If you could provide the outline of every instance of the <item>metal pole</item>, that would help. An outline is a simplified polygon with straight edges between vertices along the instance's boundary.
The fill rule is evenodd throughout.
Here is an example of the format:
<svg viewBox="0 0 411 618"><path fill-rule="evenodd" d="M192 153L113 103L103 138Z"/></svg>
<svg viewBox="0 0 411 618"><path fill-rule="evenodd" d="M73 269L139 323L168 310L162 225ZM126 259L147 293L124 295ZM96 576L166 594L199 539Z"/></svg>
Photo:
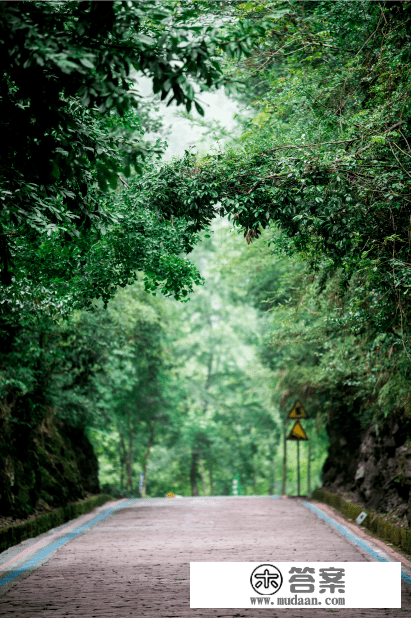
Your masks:
<svg viewBox="0 0 411 618"><path fill-rule="evenodd" d="M311 441L309 441L308 444L308 458L307 479L307 494L309 498L311 495Z"/></svg>
<svg viewBox="0 0 411 618"><path fill-rule="evenodd" d="M287 465L286 458L286 448L287 444L286 435L286 426L284 422L284 426L283 447L283 468L282 489L282 495L286 495L286 463Z"/></svg>
<svg viewBox="0 0 411 618"><path fill-rule="evenodd" d="M300 452L299 445L300 441L298 439L297 442L297 495L300 496Z"/></svg>

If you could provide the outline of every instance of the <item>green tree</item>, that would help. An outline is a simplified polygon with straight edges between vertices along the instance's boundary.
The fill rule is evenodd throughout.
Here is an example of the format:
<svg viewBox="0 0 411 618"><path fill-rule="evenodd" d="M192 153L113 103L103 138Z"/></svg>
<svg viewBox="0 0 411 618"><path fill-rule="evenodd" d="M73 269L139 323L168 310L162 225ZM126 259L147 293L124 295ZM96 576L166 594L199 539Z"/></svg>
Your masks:
<svg viewBox="0 0 411 618"><path fill-rule="evenodd" d="M179 306L169 300L170 324L175 324L170 335L170 346L175 364L175 374L180 389L176 430L174 435L160 444L153 454L153 465L160 482L152 491L174 487L176 493L207 494L229 494L232 475L239 473L246 493L267 492L272 484L272 462L276 457L280 433L278 426L278 408L270 402L270 372L264 369L256 358L256 344L260 337L260 324L255 310L246 303L232 303L231 286L236 286L236 276L229 282L222 277L226 260L237 248L231 244L226 222L216 222L202 244L193 251L193 258L206 280L205 286L195 294L187 305ZM176 460L171 467L174 473L166 478L156 461L157 453L163 458L166 446L168 459L175 453Z"/></svg>
<svg viewBox="0 0 411 618"><path fill-rule="evenodd" d="M272 220L285 233L272 239L282 251L302 255L314 270L321 268L325 275L340 269L342 287L347 286L355 273L362 272L365 293L356 299L363 306L373 287L380 300L378 307L367 312L367 319L378 329L389 327L393 308L397 307L397 324L401 328L406 307L408 240L397 231L407 229L409 180L407 173L409 87L407 22L410 3L317 2L306 4L295 2L251 3L244 7L247 16L265 16L274 30L259 43L252 58L254 71L271 80L255 122L244 136L244 148L200 158L188 154L185 159L165 167L154 184L153 200L167 215L184 216L195 230L207 226L218 211L230 215L250 242ZM355 29L344 30L343 23L356 23ZM279 68L265 69L279 57Z"/></svg>
<svg viewBox="0 0 411 618"><path fill-rule="evenodd" d="M158 430L167 426L173 400L170 394L172 382L171 365L165 347L161 303L147 297L140 282L117 295L106 310L101 310L87 319L95 323L102 339L106 338L105 354L100 363L100 370L95 373L93 380L94 397L91 402L95 414L87 424L92 441L105 460L110 459L114 474L114 485L131 493L135 492L135 475L137 466L147 479L147 466L151 449L157 438Z"/></svg>
<svg viewBox="0 0 411 618"><path fill-rule="evenodd" d="M55 402L60 388L62 407L70 416L84 417L87 386L81 386L76 371L91 377L94 351L88 356L87 345L70 348L71 360L63 352L63 346L53 346L51 341L73 337L58 323L74 310L91 309L97 298L106 304L118 288L135 282L138 269L146 272L146 290L160 289L165 293L184 298L199 280L198 272L183 256L198 240L184 221L161 221L150 205L140 176L155 169L154 158L162 153L165 144L146 144L142 138L145 128L152 128L152 117L140 103L134 79L141 73L151 78L154 94L202 113L194 88L209 88L226 82L214 54L217 47L229 48L229 53L247 53L246 32L239 30L236 42L219 34L213 27L195 25L195 9L170 1L145 0L139 3L119 2L52 2L2 3L0 7L0 59L3 75L0 98L0 126L4 147L0 154L0 267L1 403L17 432L29 432L40 423L53 388Z"/></svg>
<svg viewBox="0 0 411 618"><path fill-rule="evenodd" d="M315 280L315 288L333 299L334 311L317 332L318 338L350 336L359 356L364 357L364 349L379 379L377 383L388 407L408 406L409 326L408 322L409 256L409 175L407 171L409 155L409 53L408 22L411 3L325 2L306 3L277 1L244 3L236 8L239 19L271 22L271 29L254 45L252 56L240 63L234 59L226 61L226 72L239 72L250 88L240 96L259 108L243 133L243 147L199 157L187 153L185 158L163 167L152 185L152 200L166 215L184 217L195 231L207 226L218 213L228 215L250 243L268 227L272 232L267 241L274 251L282 255L297 256L307 263ZM393 372L383 372L380 360L388 351ZM382 396L375 412L381 411Z"/></svg>
<svg viewBox="0 0 411 618"><path fill-rule="evenodd" d="M124 229L123 215L108 206L102 194L128 184L120 175L129 177L133 170L140 175L152 155L161 153L163 146L144 143L141 138L146 111L139 117L139 99L133 79L140 72L152 79L154 92L169 104L173 101L204 113L196 98L195 85L205 89L227 83L215 57L215 48L227 49L230 54L248 53L250 32L240 29L234 38L221 36L213 27L193 24L197 12L172 1L145 0L139 3L117 2L31 2L22 4L2 3L0 11L1 50L3 76L1 100L1 131L7 148L2 151L0 184L3 206L0 224L2 292L8 307L20 307L21 298L26 311L33 310L29 296L35 296L42 307L54 313L66 305L87 305L93 297L110 298L118 286L128 284L137 269L158 273L176 295L191 281L193 272L186 273L178 256L181 246L166 250L168 230L164 229L163 263L158 255L150 261L148 252L125 251L116 229L128 235L134 246L140 241L157 243L162 230L151 208L137 209ZM115 259L94 252L108 232ZM76 285L86 286L91 274L93 281L91 288L76 295Z"/></svg>

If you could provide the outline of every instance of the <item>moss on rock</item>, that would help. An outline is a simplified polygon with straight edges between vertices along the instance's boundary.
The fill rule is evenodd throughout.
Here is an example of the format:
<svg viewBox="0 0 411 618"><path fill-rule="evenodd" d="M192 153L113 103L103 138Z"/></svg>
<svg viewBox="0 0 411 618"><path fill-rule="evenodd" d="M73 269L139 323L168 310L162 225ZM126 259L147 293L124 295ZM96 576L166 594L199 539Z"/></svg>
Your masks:
<svg viewBox="0 0 411 618"><path fill-rule="evenodd" d="M362 525L366 528L373 534L390 543L400 548L409 555L411 552L411 530L404 528L400 522L394 522L389 520L389 514L377 513L369 509L365 508L363 504L355 504L338 494L327 491L322 488L318 488L313 493L313 498L334 508L349 520L355 520L362 511L366 512L367 516Z"/></svg>
<svg viewBox="0 0 411 618"><path fill-rule="evenodd" d="M28 538L32 538L53 528L65 523L70 520L80 516L104 504L108 501L113 500L111 496L104 494L100 494L75 503L72 503L51 511L33 516L22 522L12 522L4 520L0 524L0 552L4 551ZM45 504L40 501L37 503L44 508Z"/></svg>
<svg viewBox="0 0 411 618"><path fill-rule="evenodd" d="M37 509L40 502L52 508L63 506L70 502L81 500L90 494L99 494L98 469L98 462L91 445L83 430L79 428L73 428L55 416L53 408L46 407L42 420L37 426L33 427L26 423L9 422L9 415L3 411L0 420L0 435L4 445L0 454L0 516L7 517L24 518Z"/></svg>

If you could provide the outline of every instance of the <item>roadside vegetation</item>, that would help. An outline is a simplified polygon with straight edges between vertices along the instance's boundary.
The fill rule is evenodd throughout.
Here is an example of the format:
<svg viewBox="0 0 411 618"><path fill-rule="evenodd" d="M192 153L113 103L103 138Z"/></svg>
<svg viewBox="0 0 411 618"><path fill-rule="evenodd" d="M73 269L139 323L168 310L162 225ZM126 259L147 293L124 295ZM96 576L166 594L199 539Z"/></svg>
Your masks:
<svg viewBox="0 0 411 618"><path fill-rule="evenodd" d="M311 441L311 482L357 491L357 498L386 510L408 503L411 483L410 416L410 205L411 201L410 2L258 0L224 2L148 0L137 3L54 2L2 3L0 10L2 80L0 125L6 148L0 159L0 249L1 433L9 437L0 459L3 514L34 510L45 483L32 455L25 465L16 465L37 448L34 435L51 416L87 434L100 461L100 485L114 495L136 495L140 473L145 474L142 495L230 493L233 475L239 474L244 493L281 493L284 417L298 397L310 415L307 427ZM214 135L221 146L203 154L188 150L183 158L162 164L165 147L161 112L153 111L162 101L184 107L186 116ZM242 106L236 136L208 121L195 93L223 86ZM363 467L360 451L364 436L392 462L383 469ZM140 73L153 79L153 100L144 103L133 80ZM293 445L289 449L288 489L296 493ZM303 449L303 477L307 470L307 449ZM160 138L151 142L144 137L155 132ZM391 431L387 445L378 437Z"/></svg>

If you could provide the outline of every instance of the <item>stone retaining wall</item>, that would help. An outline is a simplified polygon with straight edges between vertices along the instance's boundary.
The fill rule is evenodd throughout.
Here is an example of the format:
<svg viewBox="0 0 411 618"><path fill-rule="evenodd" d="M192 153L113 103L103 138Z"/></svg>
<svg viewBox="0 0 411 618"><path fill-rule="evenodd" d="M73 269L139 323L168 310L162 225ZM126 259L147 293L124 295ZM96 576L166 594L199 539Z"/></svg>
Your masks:
<svg viewBox="0 0 411 618"><path fill-rule="evenodd" d="M402 549L407 553L411 553L411 530L403 528L398 524L387 521L384 516L361 506L353 504L343 498L339 495L319 488L313 491L312 498L333 507L348 519L355 520L358 515L364 511L368 515L362 525L373 534L390 543Z"/></svg>
<svg viewBox="0 0 411 618"><path fill-rule="evenodd" d="M11 547L29 538L32 538L49 530L87 513L111 500L115 500L111 496L104 494L100 494L81 501L77 502L55 509L19 524L7 526L0 529L0 553Z"/></svg>

